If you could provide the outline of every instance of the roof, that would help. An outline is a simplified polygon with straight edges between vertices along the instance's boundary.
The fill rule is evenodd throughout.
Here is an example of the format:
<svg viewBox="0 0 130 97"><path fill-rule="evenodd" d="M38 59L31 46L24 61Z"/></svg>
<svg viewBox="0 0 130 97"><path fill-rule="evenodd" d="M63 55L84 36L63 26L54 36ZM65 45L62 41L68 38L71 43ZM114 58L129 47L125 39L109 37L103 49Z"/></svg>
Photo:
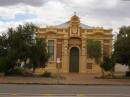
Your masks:
<svg viewBox="0 0 130 97"><path fill-rule="evenodd" d="M70 21L68 21L64 23L56 26L54 27L61 28L68 28L70 25ZM93 27L80 23L80 27L82 27L84 29L89 29Z"/></svg>

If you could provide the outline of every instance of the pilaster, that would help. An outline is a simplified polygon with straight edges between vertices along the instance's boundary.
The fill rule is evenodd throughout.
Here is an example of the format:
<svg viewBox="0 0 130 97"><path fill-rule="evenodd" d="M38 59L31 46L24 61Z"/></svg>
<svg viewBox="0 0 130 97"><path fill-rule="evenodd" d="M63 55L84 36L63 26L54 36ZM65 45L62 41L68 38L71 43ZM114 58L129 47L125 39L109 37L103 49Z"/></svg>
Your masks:
<svg viewBox="0 0 130 97"><path fill-rule="evenodd" d="M82 43L80 57L80 65L79 63L80 69L80 73L86 73L86 40L84 39L82 39Z"/></svg>
<svg viewBox="0 0 130 97"><path fill-rule="evenodd" d="M69 60L68 47L68 40L66 38L63 42L63 44L62 49L63 47L62 52L62 59L63 57L62 62L62 71L65 73L69 72Z"/></svg>

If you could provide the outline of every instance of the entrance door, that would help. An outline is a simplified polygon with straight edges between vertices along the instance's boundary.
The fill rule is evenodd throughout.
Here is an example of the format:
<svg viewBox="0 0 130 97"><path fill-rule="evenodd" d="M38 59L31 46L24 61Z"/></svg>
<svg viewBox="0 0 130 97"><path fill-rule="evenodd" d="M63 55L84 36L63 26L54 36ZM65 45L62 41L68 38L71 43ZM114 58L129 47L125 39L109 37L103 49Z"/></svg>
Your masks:
<svg viewBox="0 0 130 97"><path fill-rule="evenodd" d="M70 51L70 59L69 72L79 72L79 49L76 47L72 47Z"/></svg>

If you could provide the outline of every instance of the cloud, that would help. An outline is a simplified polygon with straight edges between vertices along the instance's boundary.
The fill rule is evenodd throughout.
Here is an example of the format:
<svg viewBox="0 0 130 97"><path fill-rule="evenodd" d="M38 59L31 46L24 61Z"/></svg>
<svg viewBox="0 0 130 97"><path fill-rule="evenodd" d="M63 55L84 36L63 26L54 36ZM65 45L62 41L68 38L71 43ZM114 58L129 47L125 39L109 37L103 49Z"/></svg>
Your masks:
<svg viewBox="0 0 130 97"><path fill-rule="evenodd" d="M130 15L129 11L130 7L130 2L126 1L116 0L7 0L0 0L0 25L0 32L2 28L3 29L2 31L8 27L11 26L15 26L19 24L19 23L22 24L26 22L32 22L39 25L56 25L68 21L73 14L74 11L76 11L81 20L81 22L91 26L102 26L106 28L113 28L115 32L116 31L117 31L120 26L124 25L128 25L130 20Z"/></svg>
<svg viewBox="0 0 130 97"><path fill-rule="evenodd" d="M6 32L8 28L13 27L14 28L20 24L24 24L21 22L5 22L7 23L0 22L0 36L1 34Z"/></svg>
<svg viewBox="0 0 130 97"><path fill-rule="evenodd" d="M4 0L0 0L0 6L7 6L19 4L21 3L34 6L40 6L44 3L43 2L43 0ZM48 0L44 0L45 1L46 1Z"/></svg>

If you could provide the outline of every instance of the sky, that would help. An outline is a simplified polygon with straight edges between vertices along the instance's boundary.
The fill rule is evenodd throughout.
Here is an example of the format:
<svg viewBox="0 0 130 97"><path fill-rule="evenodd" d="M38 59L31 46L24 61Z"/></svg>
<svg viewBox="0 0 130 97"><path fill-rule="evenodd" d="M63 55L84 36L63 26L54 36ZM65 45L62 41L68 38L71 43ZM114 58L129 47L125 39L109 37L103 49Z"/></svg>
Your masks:
<svg viewBox="0 0 130 97"><path fill-rule="evenodd" d="M74 15L74 11L80 18L81 22L87 25L97 27L112 28L113 30L113 32L118 32L118 30L121 26L126 25L126 26L130 25L130 0L0 0L0 34L4 32L6 32L9 27L15 27L19 25L19 24L23 24L27 22L31 22L39 26L43 26L44 27L48 25L57 25L65 22L69 20L72 15Z"/></svg>

